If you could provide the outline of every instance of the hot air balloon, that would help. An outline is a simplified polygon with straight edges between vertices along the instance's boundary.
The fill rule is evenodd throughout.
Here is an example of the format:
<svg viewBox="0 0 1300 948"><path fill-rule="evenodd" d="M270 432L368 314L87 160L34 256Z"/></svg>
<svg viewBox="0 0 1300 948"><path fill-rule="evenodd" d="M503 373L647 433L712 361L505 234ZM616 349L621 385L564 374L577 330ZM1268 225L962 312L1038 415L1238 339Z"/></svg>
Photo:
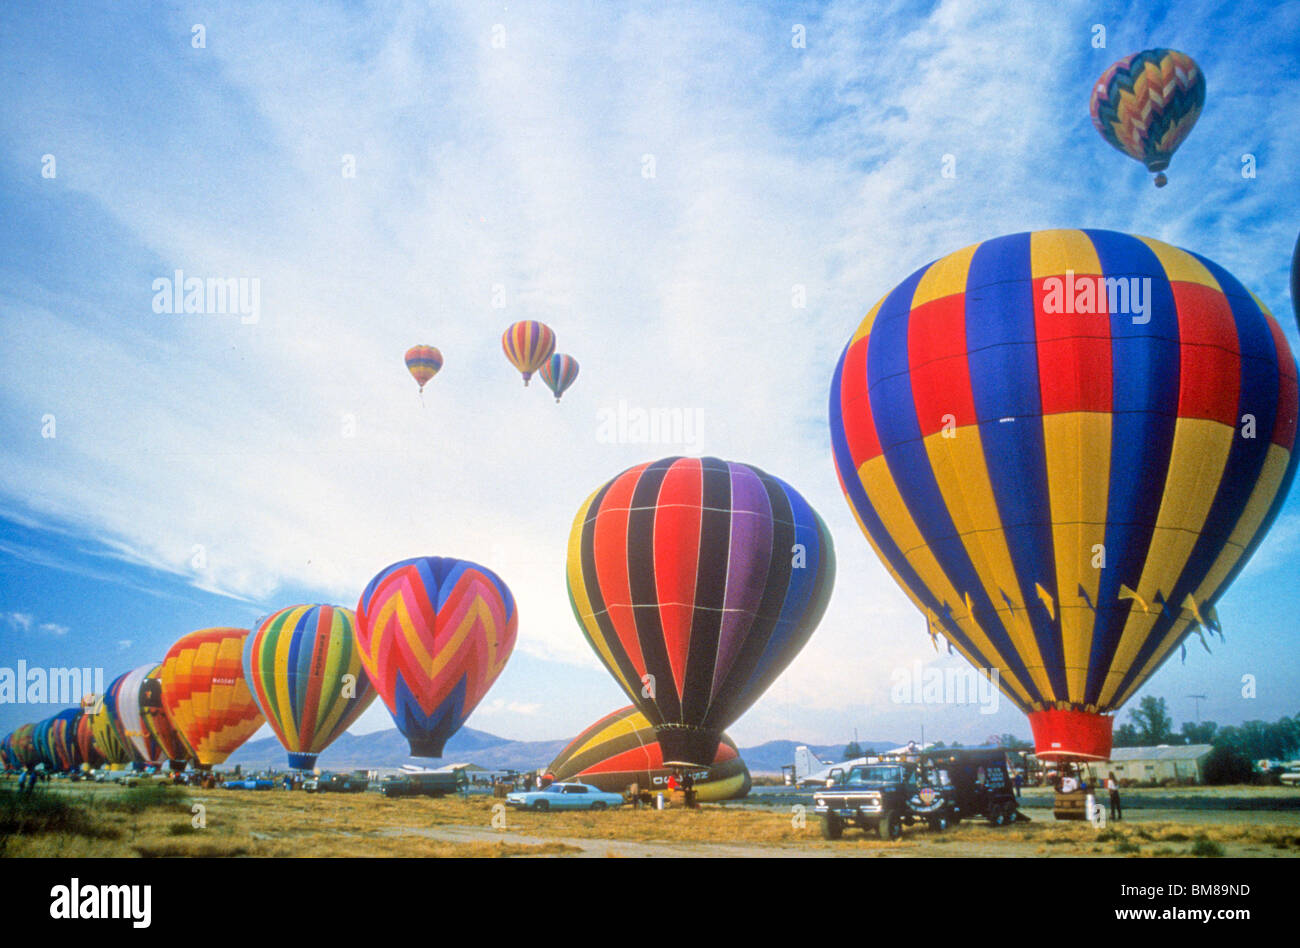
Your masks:
<svg viewBox="0 0 1300 948"><path fill-rule="evenodd" d="M1174 153L1195 124L1205 101L1206 81L1199 67L1186 53L1167 49L1152 49L1130 55L1110 66L1093 86L1090 109L1094 126L1109 144L1145 165L1149 171L1156 172L1155 185L1162 188L1168 181L1164 173Z"/></svg>
<svg viewBox="0 0 1300 948"><path fill-rule="evenodd" d="M544 382L555 396L556 403L559 403L562 395L573 383L577 377L579 369L578 362L572 356L556 353L540 367L540 374Z"/></svg>
<svg viewBox="0 0 1300 948"><path fill-rule="evenodd" d="M82 711L78 706L63 710L54 716L51 734L51 743L57 759L58 769L62 771L74 771L79 768L82 761L76 738L76 723Z"/></svg>
<svg viewBox="0 0 1300 948"><path fill-rule="evenodd" d="M175 729L192 751L195 764L203 769L222 763L266 721L251 694L242 668L242 653L248 630L235 628L210 628L190 633L174 643L164 659L160 675L162 704Z"/></svg>
<svg viewBox="0 0 1300 948"><path fill-rule="evenodd" d="M555 336L552 330L542 322L528 320L517 322L508 327L502 335L502 348L507 358L522 374L524 385L527 386L532 374L547 363L555 349Z"/></svg>
<svg viewBox="0 0 1300 948"><path fill-rule="evenodd" d="M605 716L587 728L559 753L547 769L557 782L577 781L595 786L604 791L622 793L633 782L644 790L664 790L673 771L664 766L662 752L650 721L632 705ZM712 763L691 773L697 801L711 802L743 798L753 786L750 774L732 740L723 734Z"/></svg>
<svg viewBox="0 0 1300 948"><path fill-rule="evenodd" d="M96 749L110 769L119 770L133 761L133 757L117 723L112 716L111 688L102 696L102 700L97 696L91 701L92 707L84 713L91 718L92 739Z"/></svg>
<svg viewBox="0 0 1300 948"><path fill-rule="evenodd" d="M74 737L77 743L79 760L84 767L94 769L102 765L106 762L99 750L93 736L93 716L84 708L80 710L74 726Z"/></svg>
<svg viewBox="0 0 1300 948"><path fill-rule="evenodd" d="M362 666L352 610L328 605L300 605L279 610L256 626L246 642L243 661L245 677L256 701L287 752L291 769L313 769L318 754L353 724L372 702L376 694Z"/></svg>
<svg viewBox="0 0 1300 948"><path fill-rule="evenodd" d="M502 671L516 642L518 619L514 598L505 583L491 570L468 561L450 558L422 557L394 563L374 577L363 592L356 611L357 633L364 668L410 746L412 757L441 757L445 741L459 729Z"/></svg>
<svg viewBox="0 0 1300 948"><path fill-rule="evenodd" d="M417 382L421 394L426 383L434 377L443 365L443 358L441 352L435 347L423 345L417 345L408 350L405 355L405 363L408 370Z"/></svg>
<svg viewBox="0 0 1300 948"><path fill-rule="evenodd" d="M766 689L808 640L824 612L833 585L835 560L831 538L819 516L792 487L756 468L715 458L672 458L632 467L595 491L579 509L569 539L567 577L571 604L588 641L638 709L653 723L667 767L707 766L714 760L723 729L733 723Z"/></svg>
<svg viewBox="0 0 1300 948"><path fill-rule="evenodd" d="M51 733L54 718L50 717L37 722L34 728L32 737L36 755L38 762L42 764L47 771L58 770L56 757L51 742Z"/></svg>
<svg viewBox="0 0 1300 948"><path fill-rule="evenodd" d="M1297 403L1297 368L1277 322L1230 273L1203 257L1148 238L1096 230L1053 230L999 237L961 250L918 270L873 307L849 342L834 372L829 405L833 457L847 499L878 557L929 622L930 635L941 634L976 667L997 671L999 686L1029 717L1039 757L1105 760L1111 748L1111 716L1192 633L1218 629L1215 605L1272 523L1293 477Z"/></svg>
<svg viewBox="0 0 1300 948"><path fill-rule="evenodd" d="M18 727L10 736L10 750L17 768L22 769L33 767L41 761L35 746L35 724L29 723Z"/></svg>
<svg viewBox="0 0 1300 948"><path fill-rule="evenodd" d="M124 674L111 683L105 695L110 717L135 763L145 766L159 765L169 759L176 762L175 770L182 768L188 753L176 734L162 706L160 673L162 666L158 663L148 663Z"/></svg>
<svg viewBox="0 0 1300 948"><path fill-rule="evenodd" d="M14 768L13 759L10 750L12 739L12 732L9 732L0 742L0 768L7 772Z"/></svg>

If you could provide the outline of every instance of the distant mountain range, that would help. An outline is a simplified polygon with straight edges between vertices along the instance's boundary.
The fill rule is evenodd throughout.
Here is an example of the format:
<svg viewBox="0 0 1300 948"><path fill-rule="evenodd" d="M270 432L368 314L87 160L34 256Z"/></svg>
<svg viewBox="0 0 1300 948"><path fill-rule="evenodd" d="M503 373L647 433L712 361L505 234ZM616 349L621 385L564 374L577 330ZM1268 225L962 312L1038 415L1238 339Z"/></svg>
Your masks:
<svg viewBox="0 0 1300 948"><path fill-rule="evenodd" d="M407 741L396 728L359 735L345 733L320 755L317 765L323 770L339 770L397 768L405 764L432 765L467 762L489 770L510 769L528 771L548 765L571 739L544 741L515 741L470 728L462 728L447 743L443 758L439 761L411 758ZM753 775L779 775L783 764L792 764L795 748L804 742L776 740L739 751ZM240 765L246 770L287 768L286 754L276 737L246 743L228 759L227 766ZM809 746L820 759L829 761L842 759L845 744ZM897 747L898 741L858 742L866 750Z"/></svg>

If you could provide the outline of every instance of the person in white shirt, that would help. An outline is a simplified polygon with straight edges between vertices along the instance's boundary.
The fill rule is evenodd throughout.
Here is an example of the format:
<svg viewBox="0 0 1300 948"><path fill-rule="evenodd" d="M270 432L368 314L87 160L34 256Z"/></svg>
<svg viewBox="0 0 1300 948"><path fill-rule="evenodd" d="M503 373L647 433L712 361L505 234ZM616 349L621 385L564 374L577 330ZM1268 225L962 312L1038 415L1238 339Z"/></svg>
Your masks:
<svg viewBox="0 0 1300 948"><path fill-rule="evenodd" d="M1075 792L1078 788L1078 781L1074 775L1066 775L1061 782L1061 792L1066 793L1070 793Z"/></svg>
<svg viewBox="0 0 1300 948"><path fill-rule="evenodd" d="M1122 819L1122 810L1120 800L1118 780L1112 770L1108 775L1106 782L1106 786L1109 792L1110 816L1111 820L1118 820Z"/></svg>

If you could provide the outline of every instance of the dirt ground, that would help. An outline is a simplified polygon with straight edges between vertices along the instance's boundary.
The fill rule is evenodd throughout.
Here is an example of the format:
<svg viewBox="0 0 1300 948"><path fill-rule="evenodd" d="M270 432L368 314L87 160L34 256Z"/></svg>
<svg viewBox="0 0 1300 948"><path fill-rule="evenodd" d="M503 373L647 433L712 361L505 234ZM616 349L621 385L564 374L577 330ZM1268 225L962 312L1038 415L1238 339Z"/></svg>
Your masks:
<svg viewBox="0 0 1300 948"><path fill-rule="evenodd" d="M1085 823L1057 823L1047 809L1026 807L1030 821L999 829L980 822L964 822L941 833L912 826L894 843L854 830L837 842L825 841L810 807L707 806L698 811L625 809L600 813L516 812L489 797L388 799L375 793L318 795L281 791L190 791L183 788L58 784L38 789L35 802L21 802L9 787L0 785L0 854L7 856L342 856L807 857L1044 857L1245 856L1267 858L1300 856L1300 811L1133 809L1128 819L1099 831Z"/></svg>

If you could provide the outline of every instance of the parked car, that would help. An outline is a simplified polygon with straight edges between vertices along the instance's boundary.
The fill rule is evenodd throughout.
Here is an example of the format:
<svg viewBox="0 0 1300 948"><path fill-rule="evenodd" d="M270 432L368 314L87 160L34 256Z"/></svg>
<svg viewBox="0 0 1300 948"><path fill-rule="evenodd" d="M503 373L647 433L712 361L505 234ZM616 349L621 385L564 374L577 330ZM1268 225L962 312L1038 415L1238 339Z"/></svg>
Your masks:
<svg viewBox="0 0 1300 948"><path fill-rule="evenodd" d="M337 792L350 793L363 792L368 789L369 781L365 774L327 772L312 777L303 782L302 789L308 792Z"/></svg>
<svg viewBox="0 0 1300 948"><path fill-rule="evenodd" d="M518 791L507 794L506 804L515 808L542 811L553 809L605 810L623 805L625 799L619 794L602 791L593 786L580 783L554 783L542 789L531 791Z"/></svg>
<svg viewBox="0 0 1300 948"><path fill-rule="evenodd" d="M268 779L243 779L239 780L232 780L226 781L223 785L225 789L230 790L242 789L243 790L271 790L274 786L274 782Z"/></svg>

